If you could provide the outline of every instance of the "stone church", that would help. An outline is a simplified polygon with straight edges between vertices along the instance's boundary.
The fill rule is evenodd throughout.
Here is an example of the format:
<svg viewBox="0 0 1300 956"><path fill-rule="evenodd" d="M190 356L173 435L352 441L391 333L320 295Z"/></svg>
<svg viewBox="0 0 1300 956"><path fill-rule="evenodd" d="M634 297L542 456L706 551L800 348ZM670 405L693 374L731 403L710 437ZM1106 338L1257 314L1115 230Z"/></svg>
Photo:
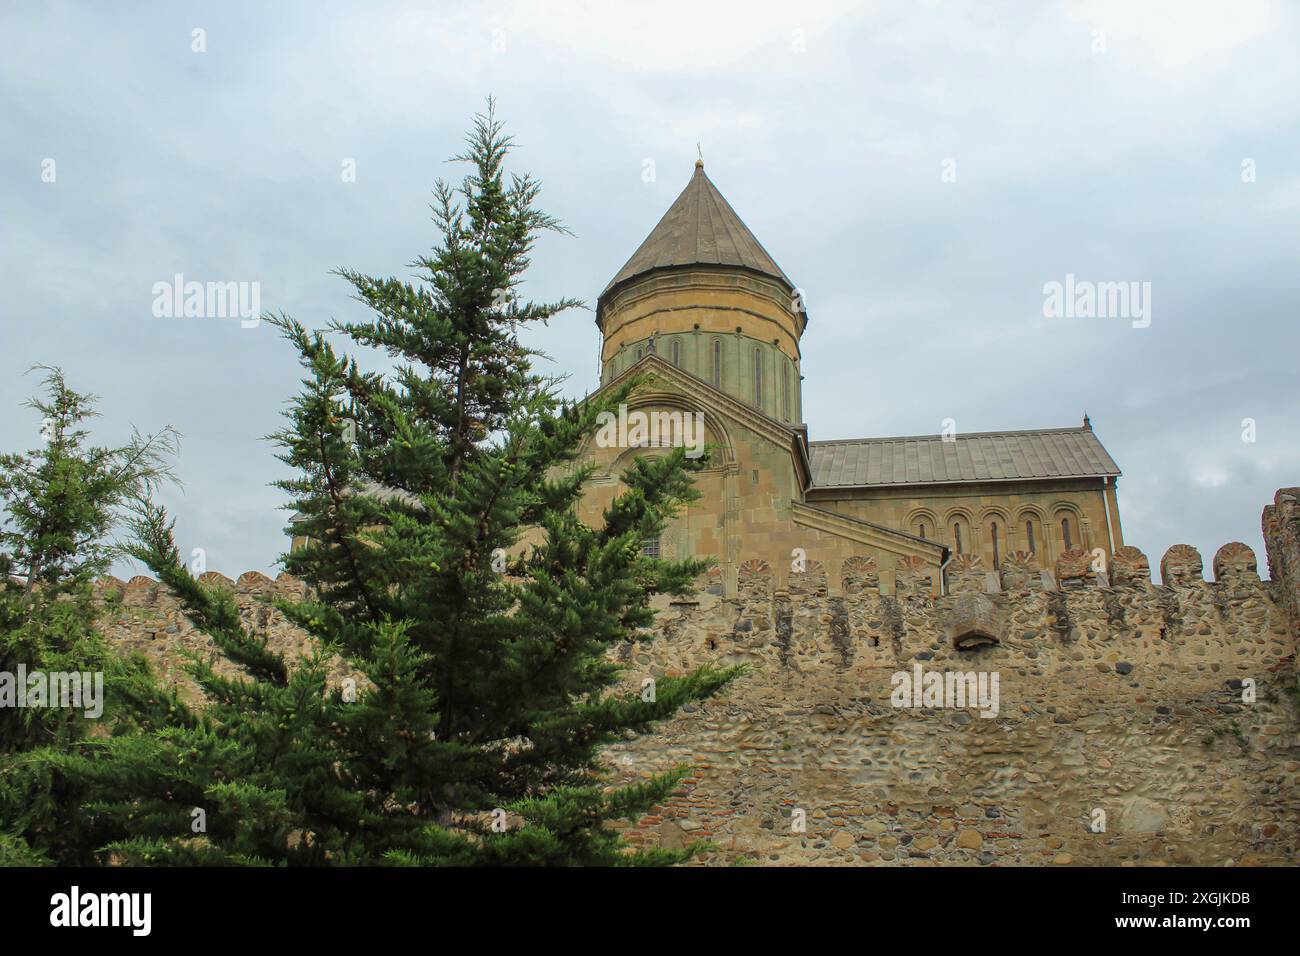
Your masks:
<svg viewBox="0 0 1300 956"><path fill-rule="evenodd" d="M1032 566L1051 571L1065 553L1111 555L1123 545L1117 497L1118 468L1084 417L1081 427L813 441L803 420L801 341L810 321L801 294L716 188L699 160L689 184L597 299L596 322L601 334L601 390L638 374L646 380L628 408L702 417L711 455L708 469L696 477L701 498L682 511L658 540L645 542L647 552L669 557L710 557L717 563L710 589L733 596L739 569L748 563L768 563L779 585L791 569L816 562L834 583L845 569L875 577L889 594L899 586L943 593L946 564L959 555L992 571L1017 552ZM620 491L620 475L634 457L663 452L650 445L599 447L593 440L584 456L597 467L582 512L591 521Z"/></svg>

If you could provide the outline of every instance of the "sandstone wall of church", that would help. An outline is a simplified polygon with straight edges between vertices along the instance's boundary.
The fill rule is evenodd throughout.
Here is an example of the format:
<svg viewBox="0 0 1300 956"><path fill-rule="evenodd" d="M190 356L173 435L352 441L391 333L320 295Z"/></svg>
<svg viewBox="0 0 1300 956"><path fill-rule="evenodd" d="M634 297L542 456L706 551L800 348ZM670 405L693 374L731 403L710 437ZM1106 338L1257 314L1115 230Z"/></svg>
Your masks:
<svg viewBox="0 0 1300 956"><path fill-rule="evenodd" d="M736 271L692 270L651 274L618 291L604 306L602 314L602 386L632 366L649 348L653 337L656 354L708 383L714 383L714 342L718 341L721 363L720 390L758 408L773 418L795 424L802 420L799 340L804 322L789 291L771 279ZM753 353L756 348L763 354L761 380L756 381ZM673 342L678 344L677 361L673 361Z"/></svg>
<svg viewBox="0 0 1300 956"><path fill-rule="evenodd" d="M800 378L797 362L785 354L775 342L763 342L735 331L707 333L698 328L691 331L664 331L655 323L642 328L647 337L624 342L605 367L604 383L632 367L647 354L653 353L707 383L752 405L771 417L788 424L795 424L801 421ZM756 368L754 352L761 354L761 362ZM715 360L720 368L715 377Z"/></svg>
<svg viewBox="0 0 1300 956"><path fill-rule="evenodd" d="M713 425L706 429L706 442L715 449L709 468L695 476L694 484L700 498L682 508L661 537L661 555L666 558L700 557L716 559L723 571L737 566L743 552L758 548L773 550L772 535L790 528L789 501L799 493L788 450L775 447L771 441L739 425L731 424L724 435ZM595 465L598 473L588 485L578 515L588 524L599 525L604 509L625 489L620 477L636 458L665 453L667 449L611 447L600 447L593 443L583 455L583 461ZM674 410L666 402L638 403L633 408L648 413Z"/></svg>
<svg viewBox="0 0 1300 956"><path fill-rule="evenodd" d="M700 557L718 562L704 587L734 596L738 572L747 563L783 554L775 570L780 581L799 553L834 569L853 556L872 559L880 566L886 590L893 593L895 554L837 533L800 523L793 511L801 493L788 448L777 446L769 438L733 421L723 429L721 423L711 423L706 431L707 442L716 449L709 469L696 475L694 484L700 498L681 509L659 538L662 558ZM654 448L601 447L593 442L581 459L597 468L579 508L579 517L589 524L600 525L602 512L624 488L619 476L638 458L665 452ZM938 546L919 543L914 551L932 568L926 585L938 594L940 554ZM634 409L650 413L673 409L666 399L637 403Z"/></svg>
<svg viewBox="0 0 1300 956"><path fill-rule="evenodd" d="M1030 551L1026 522L1032 522L1036 560L1049 569L1059 555L1072 548L1115 550L1124 544L1116 513L1108 526L1108 501L1099 481L1089 481L1058 481L1052 486L1036 487L997 485L961 486L950 489L927 488L921 495L914 489L814 489L808 496L809 503L834 509L857 518L932 538L958 552L980 556L988 567L994 564L993 525L997 525L1000 557ZM1071 540L1067 547L1061 523L1063 518L1070 521ZM959 550L953 531L954 522L961 525L962 542Z"/></svg>

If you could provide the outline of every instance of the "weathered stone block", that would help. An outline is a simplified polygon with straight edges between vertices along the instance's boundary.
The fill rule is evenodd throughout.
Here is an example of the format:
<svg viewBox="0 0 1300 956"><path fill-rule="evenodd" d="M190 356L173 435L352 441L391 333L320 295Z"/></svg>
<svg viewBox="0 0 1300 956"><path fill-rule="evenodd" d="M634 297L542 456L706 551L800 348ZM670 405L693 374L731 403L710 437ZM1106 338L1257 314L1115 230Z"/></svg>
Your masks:
<svg viewBox="0 0 1300 956"><path fill-rule="evenodd" d="M943 617L948 643L959 650L970 649L986 645L1002 643L1005 627L992 601L987 596L979 594L963 594L954 598L951 607Z"/></svg>
<svg viewBox="0 0 1300 956"><path fill-rule="evenodd" d="M1194 547L1184 544L1175 544L1168 549L1160 562L1162 583L1168 587L1197 585L1203 583L1203 561L1199 552Z"/></svg>

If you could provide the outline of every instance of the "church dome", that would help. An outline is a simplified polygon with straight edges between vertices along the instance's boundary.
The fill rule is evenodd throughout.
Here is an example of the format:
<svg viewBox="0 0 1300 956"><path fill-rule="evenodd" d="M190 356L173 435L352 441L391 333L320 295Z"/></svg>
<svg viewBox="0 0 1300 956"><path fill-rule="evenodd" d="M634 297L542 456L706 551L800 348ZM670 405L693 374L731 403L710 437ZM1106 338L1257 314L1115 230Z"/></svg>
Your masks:
<svg viewBox="0 0 1300 956"><path fill-rule="evenodd" d="M648 355L656 355L715 388L751 404L770 417L789 424L801 422L799 342L807 322L802 293L776 263L707 176L701 160L684 190L597 299L596 322L602 334L602 383L613 380Z"/></svg>

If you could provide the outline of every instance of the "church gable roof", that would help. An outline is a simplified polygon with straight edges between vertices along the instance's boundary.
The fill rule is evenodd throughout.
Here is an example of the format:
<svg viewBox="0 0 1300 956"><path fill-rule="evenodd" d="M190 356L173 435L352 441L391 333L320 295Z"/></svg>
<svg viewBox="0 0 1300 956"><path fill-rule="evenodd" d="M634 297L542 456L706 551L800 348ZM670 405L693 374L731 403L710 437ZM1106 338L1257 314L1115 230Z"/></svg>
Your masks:
<svg viewBox="0 0 1300 956"><path fill-rule="evenodd" d="M601 294L602 299L624 282L656 269L697 265L739 267L774 278L793 290L793 285L704 172L703 163L697 161L694 176L647 237Z"/></svg>
<svg viewBox="0 0 1300 956"><path fill-rule="evenodd" d="M1089 427L957 434L951 442L938 435L810 442L812 488L869 487L1119 476L1120 470Z"/></svg>

